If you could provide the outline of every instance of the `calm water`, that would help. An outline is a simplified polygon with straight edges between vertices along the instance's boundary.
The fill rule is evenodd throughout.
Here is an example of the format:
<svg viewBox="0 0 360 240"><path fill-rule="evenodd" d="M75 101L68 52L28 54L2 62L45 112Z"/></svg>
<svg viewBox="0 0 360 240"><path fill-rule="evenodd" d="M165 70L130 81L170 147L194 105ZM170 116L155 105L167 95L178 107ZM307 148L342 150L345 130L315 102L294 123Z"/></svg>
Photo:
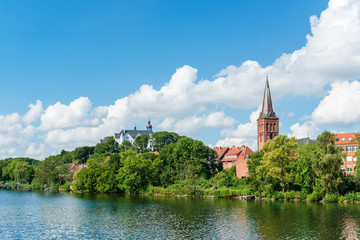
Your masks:
<svg viewBox="0 0 360 240"><path fill-rule="evenodd" d="M356 239L360 234L360 206L354 205L283 202L257 201L244 202L240 200L222 199L196 199L149 197L138 197L98 194L79 194L19 191L8 191L0 190L0 239L7 239Z"/></svg>

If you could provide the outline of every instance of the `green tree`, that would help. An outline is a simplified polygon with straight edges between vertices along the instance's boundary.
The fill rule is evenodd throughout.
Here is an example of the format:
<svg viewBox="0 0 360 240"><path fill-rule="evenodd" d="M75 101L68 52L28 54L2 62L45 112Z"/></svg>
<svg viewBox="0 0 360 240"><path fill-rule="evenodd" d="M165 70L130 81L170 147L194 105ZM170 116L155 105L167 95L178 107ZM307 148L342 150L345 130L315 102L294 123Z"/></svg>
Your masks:
<svg viewBox="0 0 360 240"><path fill-rule="evenodd" d="M167 144L174 143L179 139L179 135L177 133L171 132L162 131L160 132L154 132L156 133L152 134L151 139L152 146L155 151L159 151L167 145Z"/></svg>
<svg viewBox="0 0 360 240"><path fill-rule="evenodd" d="M271 141L267 141L263 146L264 154L262 162L264 166L268 168L268 174L272 177L280 180L282 191L285 192L287 185L295 179L295 176L290 167L291 162L295 160L297 144L296 140L294 137L290 139L283 135L279 135Z"/></svg>
<svg viewBox="0 0 360 240"><path fill-rule="evenodd" d="M65 164L65 163L69 163L73 162L74 154L73 156L73 151L69 152L70 151L66 151L63 149L60 154L61 155L57 155L56 157L59 161L60 163L60 161Z"/></svg>
<svg viewBox="0 0 360 240"><path fill-rule="evenodd" d="M16 159L10 159L9 161L8 159L8 164L3 169L3 176L5 180L15 180L14 171L15 168L18 163L22 162L24 162Z"/></svg>
<svg viewBox="0 0 360 240"><path fill-rule="evenodd" d="M116 141L113 136L109 137L108 137L106 141L102 143L99 143L95 146L94 153L98 154L107 153L115 153L119 152L119 145Z"/></svg>
<svg viewBox="0 0 360 240"><path fill-rule="evenodd" d="M335 134L326 131L317 137L316 150L316 157L314 158L313 167L315 173L319 180L321 185L326 192L329 193L336 191L338 187L342 182L342 174L340 168L342 164L344 157L343 149L341 147L335 146Z"/></svg>
<svg viewBox="0 0 360 240"><path fill-rule="evenodd" d="M222 170L222 166L220 162L216 160L216 152L212 149L205 145L200 141L191 139L191 138L184 137L179 139L176 143L169 144L163 148L160 152L160 159L162 159L165 165L165 170L162 177L168 181L172 182L175 180L186 180L189 184L193 184L200 176L204 177L208 179L218 172Z"/></svg>
<svg viewBox="0 0 360 240"><path fill-rule="evenodd" d="M150 136L146 134L142 135L141 135L137 137L136 138L134 142L134 146L137 152L145 152L147 151L148 143L149 145Z"/></svg>
<svg viewBox="0 0 360 240"><path fill-rule="evenodd" d="M29 165L27 162L24 162L22 161L17 163L13 170L13 172L15 180L21 183L31 183L32 180L34 176L34 167Z"/></svg>
<svg viewBox="0 0 360 240"><path fill-rule="evenodd" d="M124 152L129 150L133 148L133 147L130 141L126 140L124 140L121 145L120 148L120 152Z"/></svg>
<svg viewBox="0 0 360 240"><path fill-rule="evenodd" d="M46 159L36 168L35 173L34 181L40 183L41 183L46 187L50 187L52 183L53 184L57 184L59 179L59 172L56 168L61 165L61 163L56 156L51 156Z"/></svg>
<svg viewBox="0 0 360 240"><path fill-rule="evenodd" d="M298 155L296 158L295 167L294 165L295 171L295 180L296 184L300 186L302 190L303 191L307 193L307 194L312 192L314 190L316 181L316 175L313 166L316 156L316 145L311 143L301 143L303 144L299 144L299 146L297 150Z"/></svg>
<svg viewBox="0 0 360 240"><path fill-rule="evenodd" d="M251 155L249 161L248 159L247 164L249 171L249 176L246 180L247 183L253 188L257 191L262 192L270 192L276 189L279 185L279 181L271 177L268 173L269 172L268 168L263 165L264 150L260 150Z"/></svg>
<svg viewBox="0 0 360 240"><path fill-rule="evenodd" d="M353 157L357 159L355 168L355 172L356 176L360 179L360 151L359 152L360 148L359 149L360 145L360 133L356 133L355 135L355 139L352 140L353 142L357 144L358 149L355 153Z"/></svg>
<svg viewBox="0 0 360 240"><path fill-rule="evenodd" d="M78 190L82 190L90 192L118 192L119 190L117 184L116 178L118 171L121 166L121 160L119 154L113 154L109 155L105 154L94 154L88 159L87 163L87 167L83 169L74 175L73 179L73 183L74 189Z"/></svg>
<svg viewBox="0 0 360 240"><path fill-rule="evenodd" d="M74 156L74 161L75 161L80 164L86 163L86 162L91 155L94 154L94 147L82 146L84 147L79 147L75 149L73 154Z"/></svg>
<svg viewBox="0 0 360 240"><path fill-rule="evenodd" d="M218 183L219 187L223 187L221 186L228 187L232 187L236 185L237 181L236 170L236 166L232 166L229 170L223 170L225 171L224 178L219 181Z"/></svg>
<svg viewBox="0 0 360 240"><path fill-rule="evenodd" d="M0 160L0 180L4 180L3 169L7 166L7 162L4 160Z"/></svg>
<svg viewBox="0 0 360 240"><path fill-rule="evenodd" d="M128 152L122 153L123 163L123 167L119 169L119 172L117 176L118 187L122 190L130 193L137 194L145 190L150 182L151 170L151 161L143 156L139 156L137 157L135 152L131 151L126 151Z"/></svg>

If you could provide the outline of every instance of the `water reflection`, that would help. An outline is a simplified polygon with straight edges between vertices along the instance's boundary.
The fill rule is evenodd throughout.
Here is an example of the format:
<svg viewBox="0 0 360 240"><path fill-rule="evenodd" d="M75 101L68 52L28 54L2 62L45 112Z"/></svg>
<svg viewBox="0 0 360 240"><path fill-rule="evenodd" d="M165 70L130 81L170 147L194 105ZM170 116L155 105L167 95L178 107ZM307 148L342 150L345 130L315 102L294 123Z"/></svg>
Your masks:
<svg viewBox="0 0 360 240"><path fill-rule="evenodd" d="M0 224L1 238L8 239L55 239L59 238L74 239L215 239L356 239L359 235L360 206L356 205L307 203L299 202L256 201L246 202L240 200L224 199L202 199L134 196L125 196L113 194L88 194L0 191Z"/></svg>

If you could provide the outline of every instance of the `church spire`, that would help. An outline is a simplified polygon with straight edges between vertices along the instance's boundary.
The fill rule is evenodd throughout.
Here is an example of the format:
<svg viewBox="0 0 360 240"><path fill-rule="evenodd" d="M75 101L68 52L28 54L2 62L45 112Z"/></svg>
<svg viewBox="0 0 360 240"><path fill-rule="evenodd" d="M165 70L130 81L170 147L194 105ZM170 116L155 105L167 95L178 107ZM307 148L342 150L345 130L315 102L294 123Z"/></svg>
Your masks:
<svg viewBox="0 0 360 240"><path fill-rule="evenodd" d="M278 118L275 113L273 109L269 84L268 79L268 74L266 74L266 80L264 93L263 100L262 110L260 113L259 119L266 118L274 118L274 119Z"/></svg>

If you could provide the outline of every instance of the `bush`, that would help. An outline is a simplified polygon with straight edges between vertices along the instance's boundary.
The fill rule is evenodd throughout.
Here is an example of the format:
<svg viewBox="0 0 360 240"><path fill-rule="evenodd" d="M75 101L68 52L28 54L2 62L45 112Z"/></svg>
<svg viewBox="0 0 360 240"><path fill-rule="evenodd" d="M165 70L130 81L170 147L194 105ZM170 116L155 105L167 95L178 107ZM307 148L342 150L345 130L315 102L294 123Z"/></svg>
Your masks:
<svg viewBox="0 0 360 240"><path fill-rule="evenodd" d="M312 193L307 195L306 199L308 200L306 201L312 201L310 202L316 201L320 201L318 200L322 199L322 194L319 192L315 191Z"/></svg>
<svg viewBox="0 0 360 240"><path fill-rule="evenodd" d="M311 193L307 190L309 189L303 188L300 193L300 198L303 200L307 199L307 196Z"/></svg>
<svg viewBox="0 0 360 240"><path fill-rule="evenodd" d="M43 189L43 184L38 182L32 182L31 186L33 190L34 189Z"/></svg>
<svg viewBox="0 0 360 240"><path fill-rule="evenodd" d="M59 189L59 183L52 183L50 186L50 188L55 189Z"/></svg>
<svg viewBox="0 0 360 240"><path fill-rule="evenodd" d="M71 183L67 182L65 183L59 187L59 188L63 190L68 191L70 190L70 184Z"/></svg>
<svg viewBox="0 0 360 240"><path fill-rule="evenodd" d="M335 194L326 194L325 199L324 197L324 202L332 203L333 202L338 202L339 200L339 195Z"/></svg>
<svg viewBox="0 0 360 240"><path fill-rule="evenodd" d="M352 202L359 201L360 199L359 193L349 192L351 193L346 193L344 197L344 200L346 200L350 202Z"/></svg>
<svg viewBox="0 0 360 240"><path fill-rule="evenodd" d="M251 195L252 191L253 190L247 187L246 187L238 192L241 193L238 195L244 196Z"/></svg>
<svg viewBox="0 0 360 240"><path fill-rule="evenodd" d="M273 198L278 199L284 199L285 197L284 198L284 193L279 191L276 191L275 193L274 191Z"/></svg>
<svg viewBox="0 0 360 240"><path fill-rule="evenodd" d="M290 199L294 199L295 197L295 192L293 191L291 192L285 192L284 194L284 198L288 200Z"/></svg>

